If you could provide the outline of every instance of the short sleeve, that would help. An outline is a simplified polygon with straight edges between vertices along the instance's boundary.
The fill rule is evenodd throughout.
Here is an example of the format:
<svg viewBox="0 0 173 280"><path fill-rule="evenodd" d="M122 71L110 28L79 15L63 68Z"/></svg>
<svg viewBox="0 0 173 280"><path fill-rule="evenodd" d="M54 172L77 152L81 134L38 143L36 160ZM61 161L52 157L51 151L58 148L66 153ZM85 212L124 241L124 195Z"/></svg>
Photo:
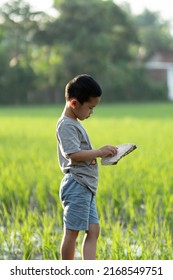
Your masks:
<svg viewBox="0 0 173 280"><path fill-rule="evenodd" d="M67 156L70 154L77 152L81 150L80 145L80 133L77 127L74 126L69 124L64 125L62 124L58 129L58 139L61 151L61 153Z"/></svg>

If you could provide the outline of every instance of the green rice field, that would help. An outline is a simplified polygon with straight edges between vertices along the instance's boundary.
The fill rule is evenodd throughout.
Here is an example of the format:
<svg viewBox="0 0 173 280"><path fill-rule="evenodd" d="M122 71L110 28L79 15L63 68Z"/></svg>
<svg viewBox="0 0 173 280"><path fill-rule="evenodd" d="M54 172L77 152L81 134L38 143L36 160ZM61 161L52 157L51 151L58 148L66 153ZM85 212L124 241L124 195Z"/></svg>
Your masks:
<svg viewBox="0 0 173 280"><path fill-rule="evenodd" d="M106 144L117 145L123 143L136 143L139 148L123 159L116 166L102 166L99 159L99 186L96 198L100 220L101 231L97 248L97 259L102 260L150 260L167 260L173 259L173 103L144 104L121 104L99 105L90 119L83 122L95 149ZM56 139L55 129L57 120L64 106L55 106L9 107L0 107L0 259L23 260L30 259L45 260L60 259L59 248L63 232L62 216L63 212L59 200L59 186L63 175L59 169L57 160ZM76 260L81 258L80 251L83 234L81 231L78 241L75 256Z"/></svg>

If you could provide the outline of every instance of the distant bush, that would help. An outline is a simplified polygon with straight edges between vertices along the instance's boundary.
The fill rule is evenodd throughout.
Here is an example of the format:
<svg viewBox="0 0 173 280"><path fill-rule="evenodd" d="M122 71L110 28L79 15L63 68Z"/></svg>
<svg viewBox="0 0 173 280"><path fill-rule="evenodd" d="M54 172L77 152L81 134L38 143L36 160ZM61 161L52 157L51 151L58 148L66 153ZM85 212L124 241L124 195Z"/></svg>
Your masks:
<svg viewBox="0 0 173 280"><path fill-rule="evenodd" d="M156 101L166 100L168 99L166 82L157 82L148 77L146 69L143 67L135 67L128 65L117 65L117 68L114 68L114 71L108 73L109 78L105 76L104 81L101 83L105 93L103 97L104 101L112 101L110 102L117 101Z"/></svg>

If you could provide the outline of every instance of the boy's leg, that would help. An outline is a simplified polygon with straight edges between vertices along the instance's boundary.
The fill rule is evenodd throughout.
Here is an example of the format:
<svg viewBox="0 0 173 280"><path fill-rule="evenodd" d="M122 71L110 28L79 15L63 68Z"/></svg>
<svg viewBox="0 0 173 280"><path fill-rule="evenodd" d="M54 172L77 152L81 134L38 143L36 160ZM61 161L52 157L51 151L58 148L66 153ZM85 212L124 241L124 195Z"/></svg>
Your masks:
<svg viewBox="0 0 173 280"><path fill-rule="evenodd" d="M74 259L74 255L75 251L76 241L79 231L77 230L72 230L64 228L64 234L61 245L60 251L62 260L72 260Z"/></svg>
<svg viewBox="0 0 173 280"><path fill-rule="evenodd" d="M87 230L83 241L83 249L82 247L83 259L86 260L94 260L96 257L96 249L97 241L99 234L100 229L99 224L90 224L89 227L88 232Z"/></svg>

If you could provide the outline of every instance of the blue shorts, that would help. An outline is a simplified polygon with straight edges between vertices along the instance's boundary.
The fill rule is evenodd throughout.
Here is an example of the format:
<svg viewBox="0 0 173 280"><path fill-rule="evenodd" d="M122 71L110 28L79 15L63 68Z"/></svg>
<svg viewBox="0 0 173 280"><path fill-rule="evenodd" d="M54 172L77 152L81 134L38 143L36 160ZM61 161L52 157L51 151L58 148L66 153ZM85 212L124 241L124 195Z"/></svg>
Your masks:
<svg viewBox="0 0 173 280"><path fill-rule="evenodd" d="M72 174L68 173L64 177L61 183L60 190L60 198L62 205L64 209L64 215L63 219L65 228L73 230L83 230L87 231L89 227L89 224L98 224L98 216L95 202L95 198L92 192L87 188L78 183L73 177Z"/></svg>

